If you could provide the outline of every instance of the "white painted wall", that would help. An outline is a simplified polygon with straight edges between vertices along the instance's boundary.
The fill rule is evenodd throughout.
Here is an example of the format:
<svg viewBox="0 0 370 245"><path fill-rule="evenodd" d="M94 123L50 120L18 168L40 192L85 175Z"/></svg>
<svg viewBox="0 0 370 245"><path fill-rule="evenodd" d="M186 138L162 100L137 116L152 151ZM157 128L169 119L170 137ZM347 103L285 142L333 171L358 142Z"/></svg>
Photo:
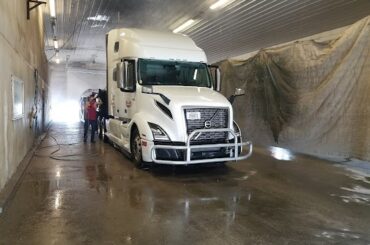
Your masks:
<svg viewBox="0 0 370 245"><path fill-rule="evenodd" d="M67 99L74 100L79 99L81 95L85 90L90 89L104 89L106 86L106 75L105 71L91 71L87 70L69 69L67 72L67 87L66 91L67 95Z"/></svg>
<svg viewBox="0 0 370 245"><path fill-rule="evenodd" d="M106 85L106 74L104 70L93 70L85 69L67 68L64 64L59 65L53 64L50 70L50 80L51 102L52 109L51 113L53 121L70 121L70 122L78 120L79 102L82 93L88 89L105 89ZM59 115L65 115L62 117Z"/></svg>
<svg viewBox="0 0 370 245"><path fill-rule="evenodd" d="M0 124L0 191L16 170L19 164L32 147L36 137L42 131L42 113L40 109L38 114L38 128L29 125L30 120L29 115L34 104L35 88L34 70L38 68L39 74L39 98L37 102L38 107L41 109L41 90L44 86L47 95L48 84L47 86L47 63L44 52L44 47L43 24L41 9L34 10L31 15L31 19L27 21L26 14L26 1L22 0L14 0L10 1L0 1L0 113L1 117ZM12 107L11 76L13 75L24 81L24 108L25 116L17 120L12 120Z"/></svg>

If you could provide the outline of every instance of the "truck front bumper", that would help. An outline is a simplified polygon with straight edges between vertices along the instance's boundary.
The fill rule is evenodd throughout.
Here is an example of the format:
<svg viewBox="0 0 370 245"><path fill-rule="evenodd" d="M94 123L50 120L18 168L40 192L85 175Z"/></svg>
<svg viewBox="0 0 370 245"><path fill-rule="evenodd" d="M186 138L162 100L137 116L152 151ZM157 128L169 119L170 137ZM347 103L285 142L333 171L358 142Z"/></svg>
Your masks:
<svg viewBox="0 0 370 245"><path fill-rule="evenodd" d="M238 136L230 129L199 129L193 131L189 136L186 143L182 146L166 145L153 145L151 151L151 155L152 161L159 164L182 165L194 164L222 162L244 160L251 156L253 150L253 146L250 141L244 142L238 142ZM196 135L207 132L227 132L233 136L234 142L232 143L211 144L199 145L191 145L191 139ZM177 157L173 159L160 159L157 153L161 151L175 152ZM246 154L243 154L243 148L247 150ZM204 156L205 158L201 157Z"/></svg>

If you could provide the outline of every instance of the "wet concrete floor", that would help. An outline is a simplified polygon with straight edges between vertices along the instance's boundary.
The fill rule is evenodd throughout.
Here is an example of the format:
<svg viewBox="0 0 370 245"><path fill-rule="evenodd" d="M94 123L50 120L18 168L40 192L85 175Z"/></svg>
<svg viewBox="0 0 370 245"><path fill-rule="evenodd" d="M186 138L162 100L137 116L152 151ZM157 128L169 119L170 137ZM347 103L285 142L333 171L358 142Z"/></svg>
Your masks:
<svg viewBox="0 0 370 245"><path fill-rule="evenodd" d="M246 161L215 167L156 167L149 170L137 170L124 155L110 145L98 141L94 144L82 142L82 128L78 125L60 125L52 127L30 164L17 190L4 213L0 217L0 244L203 244L370 244L370 178L359 171L350 171L333 163L301 155L293 155L279 148L257 149L251 158Z"/></svg>

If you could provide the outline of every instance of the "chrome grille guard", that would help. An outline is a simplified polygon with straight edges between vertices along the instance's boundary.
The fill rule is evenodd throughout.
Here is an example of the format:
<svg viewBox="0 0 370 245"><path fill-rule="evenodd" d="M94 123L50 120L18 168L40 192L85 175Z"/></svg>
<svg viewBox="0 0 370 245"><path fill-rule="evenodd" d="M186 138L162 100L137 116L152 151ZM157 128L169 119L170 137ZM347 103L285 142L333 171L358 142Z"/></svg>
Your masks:
<svg viewBox="0 0 370 245"><path fill-rule="evenodd" d="M161 164L182 165L204 163L220 162L231 161L235 161L242 160L246 159L251 156L253 149L252 141L251 143L250 141L237 143L237 136L234 131L228 128L217 129L199 129L195 130L190 134L188 138L185 146L158 145L154 145L151 152L153 162ZM211 144L199 145L190 145L191 141L195 134L205 133L208 132L226 132L231 134L235 138L234 143ZM233 147L233 151L230 151L230 156L228 157L217 158L205 159L191 160L191 152L193 149L214 148L221 148L224 147ZM186 150L186 161L157 160L155 149L165 149L182 150ZM248 154L239 156L239 146L242 150L243 146L248 146Z"/></svg>

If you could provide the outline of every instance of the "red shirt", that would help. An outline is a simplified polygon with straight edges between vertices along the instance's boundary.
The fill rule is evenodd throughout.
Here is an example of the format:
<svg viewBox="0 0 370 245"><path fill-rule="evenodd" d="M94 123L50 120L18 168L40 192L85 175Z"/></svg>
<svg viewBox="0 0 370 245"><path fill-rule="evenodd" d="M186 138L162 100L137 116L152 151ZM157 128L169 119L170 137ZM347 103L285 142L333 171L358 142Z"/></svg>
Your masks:
<svg viewBox="0 0 370 245"><path fill-rule="evenodd" d="M88 102L86 107L87 113L87 119L90 120L95 120L97 119L97 115L96 108L97 110L96 102L94 101L92 102Z"/></svg>

